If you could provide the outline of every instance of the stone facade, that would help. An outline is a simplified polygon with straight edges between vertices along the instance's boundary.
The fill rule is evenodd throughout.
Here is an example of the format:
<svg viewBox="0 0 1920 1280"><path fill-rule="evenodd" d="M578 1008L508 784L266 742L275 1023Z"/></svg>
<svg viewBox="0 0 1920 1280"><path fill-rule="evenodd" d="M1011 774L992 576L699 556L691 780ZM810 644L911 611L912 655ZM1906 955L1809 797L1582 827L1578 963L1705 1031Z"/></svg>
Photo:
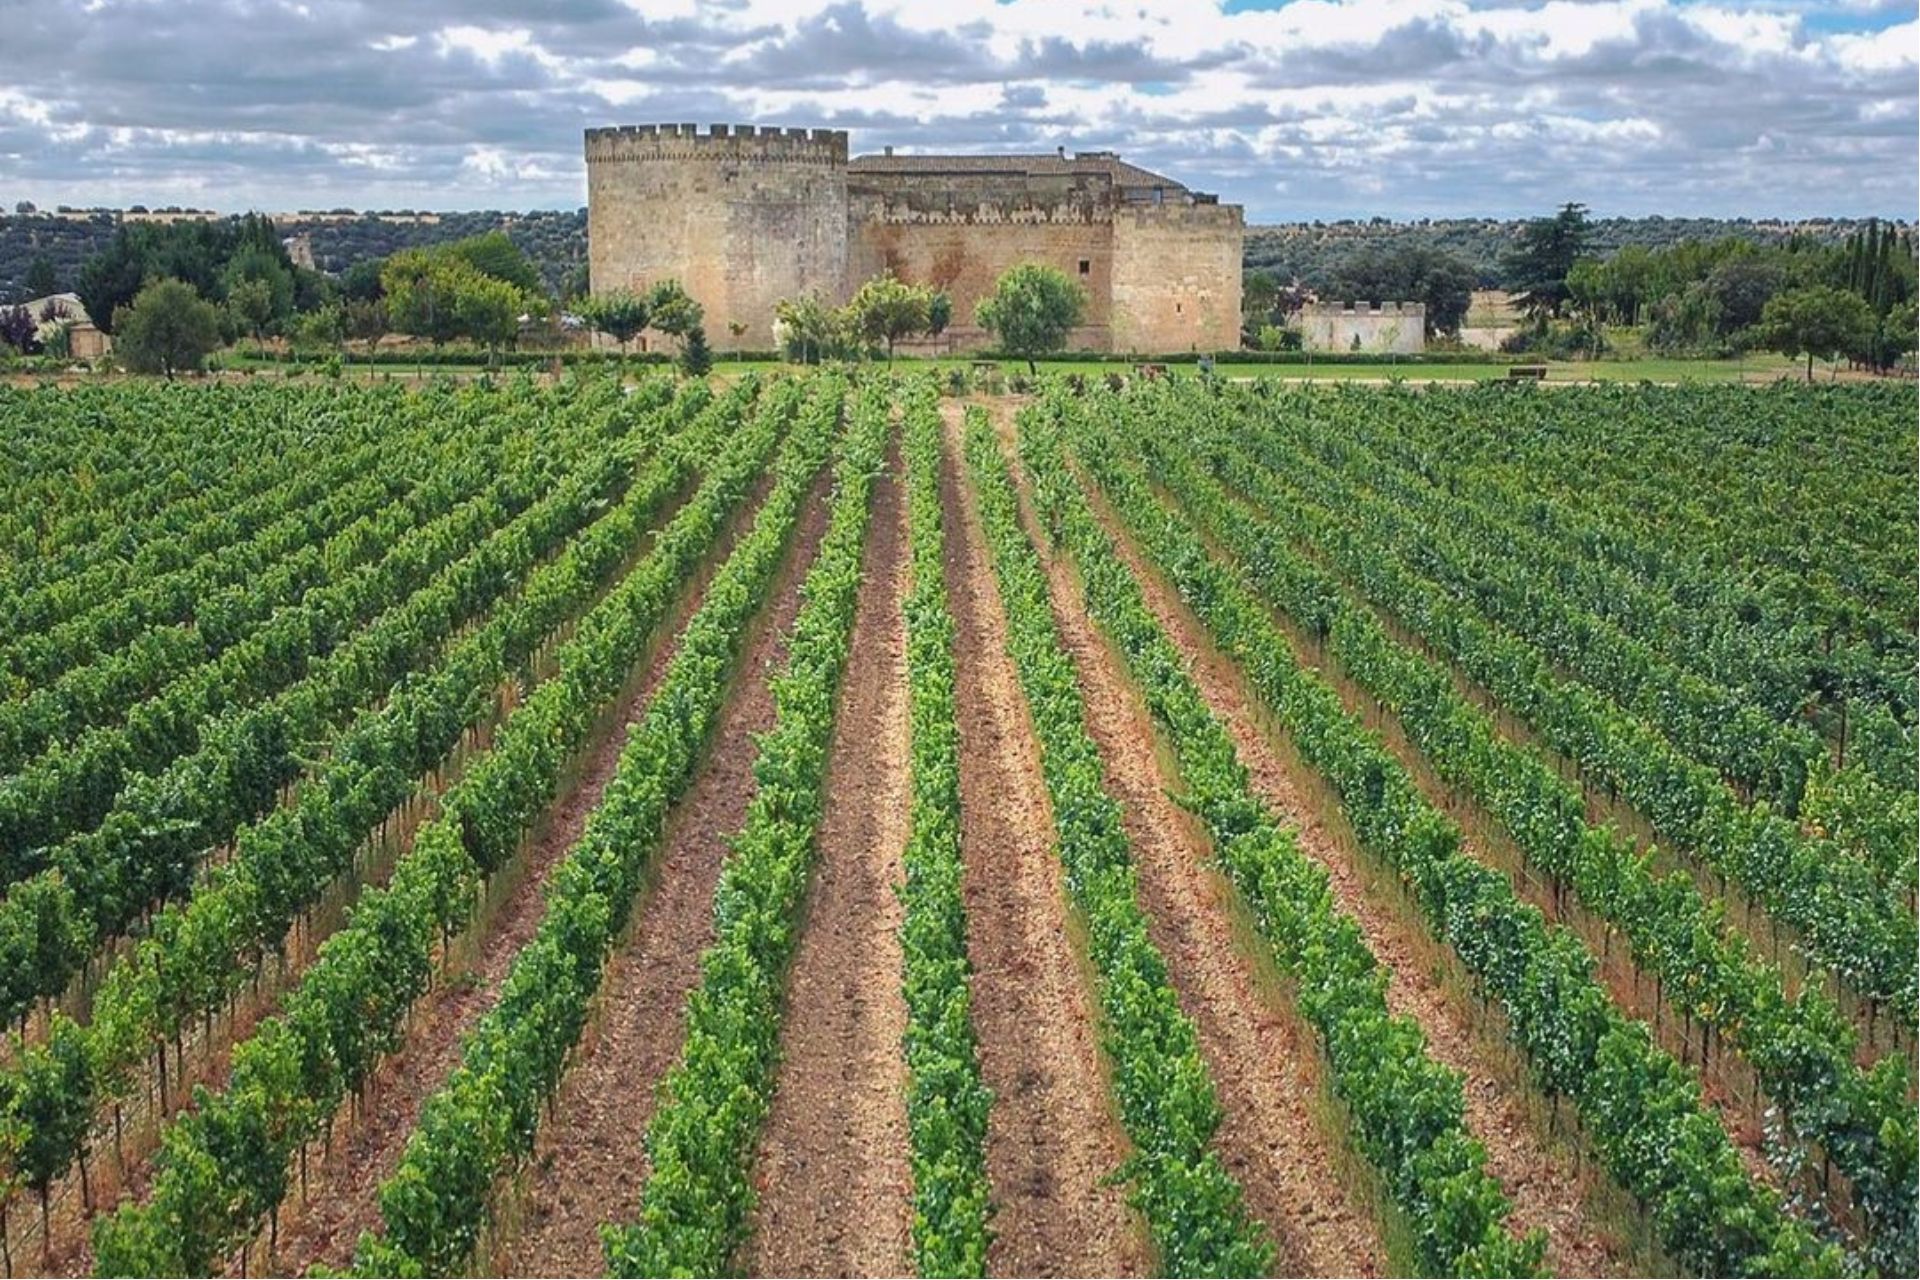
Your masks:
<svg viewBox="0 0 1920 1280"><path fill-rule="evenodd" d="M706 310L708 338L718 348L770 348L774 307L780 300L811 292L837 304L881 272L947 290L955 303L947 345L961 350L985 346L990 337L973 323L974 307L1006 269L1031 260L1054 266L1081 283L1089 295L1084 324L1069 337L1069 349L1152 353L1233 348L1239 341L1243 211L1102 152L1019 156L868 156L849 159L845 132L681 125L589 130L585 138L589 188L589 258L592 289L643 288L663 278L677 278Z"/></svg>
<svg viewBox="0 0 1920 1280"><path fill-rule="evenodd" d="M1335 352L1360 351L1387 354L1414 354L1424 350L1425 304L1398 302L1378 305L1322 302L1303 306L1297 320L1307 350Z"/></svg>

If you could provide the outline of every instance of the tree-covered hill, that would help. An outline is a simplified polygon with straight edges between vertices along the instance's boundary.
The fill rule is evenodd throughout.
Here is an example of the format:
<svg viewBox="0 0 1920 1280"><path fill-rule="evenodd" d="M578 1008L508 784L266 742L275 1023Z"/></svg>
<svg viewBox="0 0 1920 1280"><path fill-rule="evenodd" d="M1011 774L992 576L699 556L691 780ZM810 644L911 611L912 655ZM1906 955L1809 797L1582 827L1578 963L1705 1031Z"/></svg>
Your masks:
<svg viewBox="0 0 1920 1280"><path fill-rule="evenodd" d="M563 211L418 213L409 211L356 213L350 209L274 217L282 236L307 235L317 268L336 275L361 260L383 258L402 249L429 246L503 229L534 263L547 287L557 293L586 260L586 212L580 209ZM1500 263L1524 224L1521 220L1445 219L1404 222L1376 219L1252 226L1247 229L1245 266L1315 288L1327 288L1346 260L1365 250L1433 246L1467 261L1484 287L1505 287ZM56 291L72 289L82 263L106 245L123 218L164 216L167 210L0 213L0 303L34 296L28 282L36 260L44 260L40 282L50 277ZM1837 245L1863 224L1857 218L1802 221L1647 217L1594 219L1592 246L1603 257L1628 244L1654 248L1689 239L1711 240L1734 236L1771 244L1802 236Z"/></svg>

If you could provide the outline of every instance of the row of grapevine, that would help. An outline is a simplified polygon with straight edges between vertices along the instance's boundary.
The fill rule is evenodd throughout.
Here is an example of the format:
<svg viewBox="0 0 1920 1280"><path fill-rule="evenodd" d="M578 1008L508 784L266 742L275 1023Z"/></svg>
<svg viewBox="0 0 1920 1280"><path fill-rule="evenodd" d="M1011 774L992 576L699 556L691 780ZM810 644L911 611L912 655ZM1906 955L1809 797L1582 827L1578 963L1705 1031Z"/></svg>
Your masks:
<svg viewBox="0 0 1920 1280"><path fill-rule="evenodd" d="M99 828L67 839L49 851L47 867L13 886L0 906L0 1015L19 1019L35 1000L58 994L99 943L118 934L156 900L186 892L207 850L230 839L241 824L274 809L282 786L299 775L342 723L385 696L391 684L444 645L450 635L586 522L631 476L631 461L621 449L569 468L534 467L502 477L512 502L480 499L460 526L430 525L387 563L418 566L402 576L421 579L417 590L399 592L382 612L282 693L218 720L199 747L156 775L134 781ZM581 477L543 497L571 469Z"/></svg>
<svg viewBox="0 0 1920 1280"><path fill-rule="evenodd" d="M1448 471L1484 472L1546 491L1645 544L1682 547L1689 559L1730 569L1824 632L1831 630L1904 651L1910 680L1916 603L1911 583L1914 566L1902 532L1914 525L1912 406L1907 387L1886 384L1728 390L1706 387L1592 389L1571 402L1552 397L1504 399L1495 387L1466 403L1407 415L1404 428ZM1498 427L1468 433L1456 429L1462 413L1490 418Z"/></svg>
<svg viewBox="0 0 1920 1280"><path fill-rule="evenodd" d="M1751 707L1769 716L1780 739L1768 746L1754 729L1709 739L1709 748L1730 758L1717 762L1740 773L1739 756L1766 750L1789 762L1777 779L1785 783L1825 765L1837 724L1823 736L1806 727L1809 700L1830 699L1913 722L1912 652L1903 671L1888 671L1863 653L1834 655L1809 623L1767 616L1768 601L1722 572L1679 561L1669 548L1635 547L1630 569L1594 549L1590 528L1534 489L1520 494L1482 474L1429 476L1420 459L1406 457L1404 441L1374 438L1358 414L1343 418L1315 418L1311 432L1293 415L1269 415L1264 423L1339 472L1362 477L1372 489L1455 530L1471 530L1474 541L1526 562L1539 585L1597 615L1647 647L1645 657L1633 657L1633 680L1656 678L1672 685L1690 702L1719 698L1730 710ZM1848 767L1884 787L1911 789L1912 751L1872 755ZM1805 813L1804 786L1767 793L1795 813ZM1889 836L1880 846L1903 853L1906 877L1911 880L1914 842ZM1702 712L1681 708L1697 735ZM1858 732L1840 737L1839 748L1858 747ZM1674 671L1655 673L1645 669L1653 662L1672 664ZM1894 758L1904 755L1907 767L1896 771Z"/></svg>
<svg viewBox="0 0 1920 1280"><path fill-rule="evenodd" d="M130 710L123 724L96 728L0 783L0 848L8 857L0 872L11 882L42 868L57 841L87 832L103 820L138 777L155 775L177 759L195 752L228 714L262 704L322 665L328 655L381 614L407 598L486 535L535 501L566 473L568 453L578 456L585 441L576 435L550 465L496 472L481 491L463 499L442 517L411 529L384 549L378 559L276 611L269 622L217 660Z"/></svg>
<svg viewBox="0 0 1920 1280"><path fill-rule="evenodd" d="M1547 657L1525 639L1492 624L1451 593L1426 582L1418 601L1406 600L1396 615L1571 760L1618 790L1665 838L1738 884L1773 916L1798 931L1804 952L1864 998L1878 1002L1909 1028L1914 1024L1917 968L1914 917L1890 898L1866 866L1835 851L1765 805L1743 805L1714 771L1687 758L1659 733L1584 686L1560 677ZM1325 474L1326 491L1308 491L1290 470L1258 465L1230 441L1211 459L1233 482L1257 488L1274 519L1284 521L1293 537L1316 548L1342 575L1374 592L1388 575L1413 583L1425 581L1409 562L1406 540L1438 538L1437 530L1382 517L1376 504Z"/></svg>
<svg viewBox="0 0 1920 1280"><path fill-rule="evenodd" d="M86 1153L90 1131L110 1104L117 1149L121 1114L144 1058L155 1057L165 1104L166 1049L195 1017L210 1018L266 956L282 949L290 925L343 873L383 819L412 795L422 774L438 766L489 710L494 690L531 656L550 632L584 607L704 454L730 414L707 414L636 481L623 501L569 543L563 555L534 571L519 591L448 652L443 663L403 680L377 709L370 708L344 732L335 753L292 806L239 833L233 858L214 871L191 898L160 913L148 938L109 968L86 1026L55 1016L46 1045L28 1048L0 1076L0 1112L13 1118L11 1150L0 1151L0 1176L12 1175L42 1193ZM52 1067L74 1059L85 1069L65 1076ZM706 399L703 390L686 400L688 412Z"/></svg>
<svg viewBox="0 0 1920 1280"><path fill-rule="evenodd" d="M1777 1194L1748 1178L1726 1133L1701 1100L1699 1086L1683 1066L1655 1046L1646 1027L1623 1016L1593 976L1593 960L1575 935L1546 924L1538 911L1520 901L1505 878L1464 854L1459 829L1426 799L1401 762L1347 710L1322 676L1296 663L1289 642L1238 576L1217 562L1182 522L1152 518L1141 502L1114 503L1144 550L1243 669L1307 763L1328 779L1362 845L1398 871L1437 937L1445 940L1500 1010L1544 1093L1572 1101L1588 1139L1615 1180L1646 1206L1655 1238L1676 1264L1708 1274L1811 1274L1838 1270L1843 1259L1786 1212ZM1210 528L1230 516L1202 516Z"/></svg>
<svg viewBox="0 0 1920 1280"><path fill-rule="evenodd" d="M840 457L827 530L803 585L783 671L772 678L775 722L758 740L754 791L742 828L731 838L713 898L714 940L701 957L699 986L688 996L683 1054L659 1086L660 1102L644 1137L650 1167L636 1221L601 1228L610 1276L720 1275L744 1237L753 1199L749 1168L773 1092L784 986L809 882L840 688L858 605L873 486L885 466L890 426L890 386L876 381L857 398Z"/></svg>
<svg viewBox="0 0 1920 1280"><path fill-rule="evenodd" d="M218 542L202 555L129 579L126 558L109 558L70 578L58 580L17 600L22 623L0 650L0 670L15 696L23 696L139 640L156 627L208 626L215 642L227 638L229 615L246 600L245 587L271 565L333 533L366 508L338 500L370 487L395 499L433 476L412 473L402 464L409 450L419 451L429 428L410 416L391 423L391 434L344 446L317 465L290 468L284 481L236 508L214 508L180 538L164 540L176 557L192 541Z"/></svg>
<svg viewBox="0 0 1920 1280"><path fill-rule="evenodd" d="M991 1094L982 1082L971 1004L963 883L959 735L956 717L955 621L949 608L943 561L948 531L943 524L941 422L935 388L923 382L913 384L904 396L903 419L909 525L910 584L904 607L911 748L909 832L904 852L903 984L908 1016L905 1050L909 1079L906 1107L914 1185L912 1234L918 1271L925 1276L984 1276L992 1208L984 1159Z"/></svg>
<svg viewBox="0 0 1920 1280"><path fill-rule="evenodd" d="M500 414L488 442L463 442L434 458L434 480L413 490L384 471L328 493L298 515L302 534L283 556L245 564L242 580L225 587L197 572L183 572L166 589L185 610L165 609L188 620L142 631L118 621L143 611L157 594L151 584L116 599L115 633L133 633L95 661L71 663L57 678L32 689L25 697L0 705L0 773L13 773L53 743L72 743L88 728L137 720L165 728L169 719L157 709L193 695L208 681L225 688L234 677L216 662L236 645L259 633L269 616L376 558L413 528L443 516L500 472L502 444L513 436L528 438L528 416ZM250 696L242 670L240 684L225 695L238 702ZM60 628L46 635L66 651ZM151 759L151 753L135 746L136 758ZM218 568L223 575L235 568L223 561Z"/></svg>
<svg viewBox="0 0 1920 1280"><path fill-rule="evenodd" d="M831 377L817 383L774 467L774 485L751 529L722 566L681 638L658 688L627 741L614 777L581 836L550 875L546 911L534 936L516 955L493 1006L466 1038L460 1065L426 1104L397 1169L377 1193L386 1233L362 1237L354 1269L368 1275L444 1274L460 1270L472 1257L487 1223L492 1189L533 1150L543 1105L551 1102L603 976L606 959L626 925L643 876L723 707L734 666L792 538L804 499L837 434L843 384Z"/></svg>
<svg viewBox="0 0 1920 1280"><path fill-rule="evenodd" d="M1344 1104L1353 1144L1375 1170L1413 1230L1415 1272L1446 1275L1531 1275L1540 1268L1545 1239L1537 1231L1518 1241L1505 1228L1512 1206L1500 1184L1485 1168L1485 1149L1467 1126L1461 1076L1431 1059L1418 1023L1390 1015L1385 1002L1386 975L1354 921L1335 905L1325 870L1306 856L1269 806L1255 794L1226 725L1209 707L1179 653L1148 607L1132 572L1094 516L1064 463L1047 409L1020 415L1020 451L1046 522L1085 580L1089 613L1114 642L1174 751L1185 804L1205 825L1220 864L1235 885L1280 968L1298 983L1300 1009L1317 1030L1334 1091ZM1108 472L1113 499L1151 520L1155 509L1151 495Z"/></svg>
<svg viewBox="0 0 1920 1280"><path fill-rule="evenodd" d="M261 527L299 504L286 500L295 487L312 496L310 450L324 443L336 456L354 453L380 437L382 423L413 420L412 408L398 395L386 396L373 414L331 412L339 391L222 388L197 395L119 383L51 398L0 390L0 415L10 447L9 477L19 479L0 517L0 543L13 553L0 573L0 639L53 626L125 588L177 568ZM42 468L34 468L35 441L50 434ZM204 429L209 416L223 425L217 434Z"/></svg>
<svg viewBox="0 0 1920 1280"><path fill-rule="evenodd" d="M1008 646L1036 736L1069 893L1084 919L1120 1121L1135 1150L1118 1174L1131 1184L1129 1200L1144 1215L1164 1275L1249 1275L1264 1272L1273 1254L1262 1229L1244 1210L1242 1190L1210 1144L1223 1116L1191 1022L1181 1011L1162 956L1149 937L1119 806L1105 787L1099 750L1086 727L1084 702L1075 669L1055 626L1047 574L1021 525L1016 495L1005 459L980 409L970 407L964 447L1008 626Z"/></svg>
<svg viewBox="0 0 1920 1280"><path fill-rule="evenodd" d="M406 1014L428 985L435 949L472 918L479 896L476 887L501 870L505 860L467 843L476 807L499 823L509 851L532 827L607 704L618 695L677 598L686 573L708 553L751 488L793 403L790 393L776 389L752 428L735 435L694 497L658 535L646 557L591 609L554 655L553 674L508 714L489 749L476 757L445 798L440 815L421 828L386 888L367 892L344 930L329 939L278 1017L269 1019L235 1051L231 1086L179 1120L167 1136L149 1204L124 1209L95 1229L97 1265L105 1275L205 1270L278 1212L295 1152L325 1133L339 1107L402 1040ZM649 524L639 507L587 532L529 583L526 599L552 620L569 615L624 558ZM681 463L655 466L635 487L652 510L737 420L746 398L737 396L697 420ZM531 801L509 815L495 804L503 774ZM499 651L498 638L480 642L476 656ZM249 1135L243 1152L226 1138L233 1132Z"/></svg>
<svg viewBox="0 0 1920 1280"><path fill-rule="evenodd" d="M1553 573L1518 552L1504 529L1490 528L1473 505L1397 480L1388 468L1366 465L1369 510L1406 551L1408 563L1493 621L1538 647L1546 659L1663 735L1680 755L1716 771L1744 797L1762 799L1789 817L1799 815L1809 785L1831 771L1827 745L1818 734L1798 723L1779 723L1767 709L1701 678L1612 622L1591 612ZM1900 780L1905 794L1861 770L1862 803L1889 820L1861 831L1868 870L1903 894L1912 893L1920 828L1910 774ZM1344 472L1315 465L1301 447L1280 448L1272 433L1248 432L1249 444L1266 459L1318 491L1333 491L1347 480ZM1826 860L1845 860L1854 855L1842 845L1822 849Z"/></svg>
<svg viewBox="0 0 1920 1280"><path fill-rule="evenodd" d="M1281 609L1322 640L1348 676L1389 708L1442 780L1471 796L1498 821L1530 863L1570 886L1583 906L1625 937L1637 965L1660 980L1660 992L1682 1015L1714 1028L1748 1062L1795 1139L1820 1146L1852 1183L1854 1201L1865 1213L1882 1270L1909 1269L1913 1237L1914 1113L1906 1098L1906 1063L1894 1055L1866 1073L1854 1064L1857 1036L1816 987L1791 1000L1780 972L1755 956L1682 872L1659 879L1629 839L1586 823L1580 791L1529 750L1503 740L1489 714L1458 693L1444 668L1397 643L1367 609L1354 604L1331 576L1295 552L1256 511L1237 506L1189 464L1142 437L1155 477L1198 515L1208 533L1230 549ZM1131 483L1104 460L1094 464L1113 486Z"/></svg>

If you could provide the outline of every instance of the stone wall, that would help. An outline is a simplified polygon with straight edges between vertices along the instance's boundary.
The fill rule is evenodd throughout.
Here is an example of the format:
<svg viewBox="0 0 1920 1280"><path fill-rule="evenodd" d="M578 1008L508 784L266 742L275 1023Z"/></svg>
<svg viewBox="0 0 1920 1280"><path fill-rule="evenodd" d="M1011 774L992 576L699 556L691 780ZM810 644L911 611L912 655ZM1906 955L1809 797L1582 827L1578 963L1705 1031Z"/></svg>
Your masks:
<svg viewBox="0 0 1920 1280"><path fill-rule="evenodd" d="M938 179L889 176L879 183L855 177L850 198L848 273L851 287L889 270L902 280L944 289L953 300L952 347L968 351L988 345L992 338L974 322L975 308L1005 270L1028 261L1052 265L1080 283L1089 295L1084 325L1069 336L1069 349L1104 350L1109 348L1113 224L1094 192L1063 185L1046 200L1027 200L1003 181L971 175Z"/></svg>
<svg viewBox="0 0 1920 1280"><path fill-rule="evenodd" d="M837 131L714 126L704 134L692 125L591 130L586 138L589 197L589 271L593 290L643 289L664 278L678 279L704 308L709 341L717 348L770 348L774 307L780 300L818 289L839 301L847 274L846 133Z"/></svg>
<svg viewBox="0 0 1920 1280"><path fill-rule="evenodd" d="M1387 303L1379 305L1322 302L1303 306L1297 319L1305 347L1310 350L1337 352L1358 350L1378 353L1413 354L1424 350L1424 303Z"/></svg>
<svg viewBox="0 0 1920 1280"><path fill-rule="evenodd" d="M1241 207L1214 203L1125 204L1113 214L1112 349L1125 352L1160 353L1238 349L1240 341L1244 223Z"/></svg>

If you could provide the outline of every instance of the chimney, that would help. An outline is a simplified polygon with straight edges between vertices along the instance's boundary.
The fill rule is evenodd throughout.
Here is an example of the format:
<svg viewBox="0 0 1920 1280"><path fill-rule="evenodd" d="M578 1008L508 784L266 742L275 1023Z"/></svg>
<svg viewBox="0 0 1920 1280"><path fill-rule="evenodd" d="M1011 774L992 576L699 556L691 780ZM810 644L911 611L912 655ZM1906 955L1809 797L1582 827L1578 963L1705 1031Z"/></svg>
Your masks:
<svg viewBox="0 0 1920 1280"><path fill-rule="evenodd" d="M884 147L884 155L888 157L894 156L894 147L890 144Z"/></svg>
<svg viewBox="0 0 1920 1280"><path fill-rule="evenodd" d="M1057 155L1060 160L1066 160L1066 148L1062 145L1057 147Z"/></svg>

